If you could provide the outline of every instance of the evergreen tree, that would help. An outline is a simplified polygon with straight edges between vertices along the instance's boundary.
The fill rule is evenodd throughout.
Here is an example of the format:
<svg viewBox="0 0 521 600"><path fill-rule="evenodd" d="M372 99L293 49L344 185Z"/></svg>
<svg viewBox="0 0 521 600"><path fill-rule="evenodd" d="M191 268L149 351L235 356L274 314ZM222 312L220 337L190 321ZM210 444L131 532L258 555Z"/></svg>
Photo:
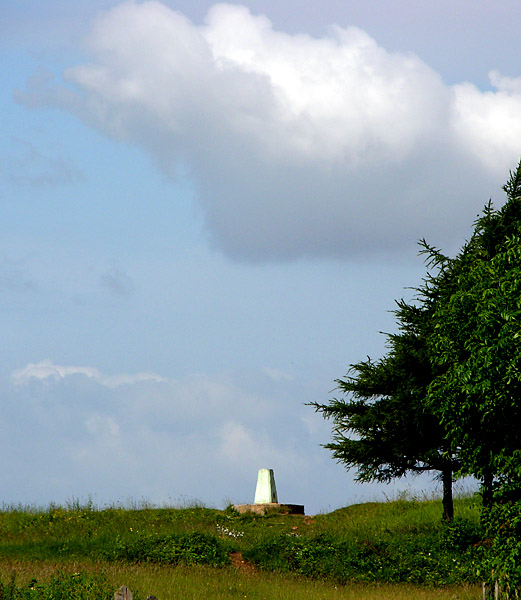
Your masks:
<svg viewBox="0 0 521 600"><path fill-rule="evenodd" d="M415 304L399 302L396 312L398 334L388 335L388 353L379 361L366 360L353 365L345 378L337 380L338 388L345 395L326 404L313 403L314 408L333 421L333 439L326 446L337 460L349 468L356 468L358 481L389 481L410 472L438 471L444 483L444 519L452 519L452 474L473 476L482 481L484 506L492 503L494 489L512 499L521 492L521 441L521 272L521 162L504 187L508 200L500 210L495 210L489 202L476 222L472 236L454 259L449 258L423 240L420 244L430 270L424 279Z"/></svg>
<svg viewBox="0 0 521 600"><path fill-rule="evenodd" d="M427 290L421 290L419 306L399 301L395 313L398 324L398 334L388 334L388 354L376 363L369 359L351 366L351 370L345 378L337 380L338 388L345 396L331 400L328 404L313 403L315 409L334 421L332 442L324 446L332 451L335 458L349 469L356 468L356 481L388 481L407 474L436 471L443 482L443 518L449 521L453 518L452 483L454 471L460 467L454 455L450 453L442 426L425 401L427 390L433 378L433 365L428 353L427 338L430 331L430 301Z"/></svg>

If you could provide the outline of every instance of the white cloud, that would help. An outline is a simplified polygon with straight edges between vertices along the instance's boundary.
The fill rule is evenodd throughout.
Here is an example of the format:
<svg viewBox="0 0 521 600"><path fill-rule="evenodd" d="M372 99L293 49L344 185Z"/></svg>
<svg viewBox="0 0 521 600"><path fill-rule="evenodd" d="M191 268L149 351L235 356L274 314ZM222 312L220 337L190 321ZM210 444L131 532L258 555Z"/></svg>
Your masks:
<svg viewBox="0 0 521 600"><path fill-rule="evenodd" d="M135 385L106 386L106 379L97 368L56 365L50 361L43 361L12 372L10 387L2 392L2 413L10 424L8 429L0 419L0 464L6 486L11 490L5 502L55 501L95 495L101 503L143 497L158 502L182 496L196 498L218 505L225 498L238 502L252 501L258 468L274 468L285 499L299 497L301 502L314 503L314 511L323 499L302 497L310 493L313 479L339 470L319 445L321 438L311 439L299 416L310 411L302 404L302 396L280 403L280 383L260 373L261 385L251 390L254 379L240 383L242 378L229 375L217 377L195 376L173 381L134 378ZM10 452L18 438L26 440L22 451ZM310 477L309 470L317 461L326 465ZM24 481L18 480L18 465L24 465Z"/></svg>
<svg viewBox="0 0 521 600"><path fill-rule="evenodd" d="M209 505L222 506L223 501L249 502L253 500L258 468L274 468L280 501L305 504L309 513L346 504L369 492L372 499L378 487L353 485L352 480L320 445L328 440L331 427L303 403L312 399L315 393L312 382L301 380L302 386L311 395L304 397L301 389L288 396L286 382L257 373L256 377L234 375L186 377L178 381L136 380L134 385L106 386L98 368L61 366L45 361L13 372L12 383L32 381L32 385L7 385L0 379L1 414L0 419L0 467L6 492L3 498L4 503L58 502L91 496L100 504L143 498L156 503L182 498L197 498Z"/></svg>
<svg viewBox="0 0 521 600"><path fill-rule="evenodd" d="M257 76L269 85L273 112L269 123L258 122L254 137L263 142L263 150L278 160L283 160L290 155L296 158L346 163L352 166L371 165L377 160L397 162L408 154L422 136L435 134L438 126L440 100L447 94L438 76L416 57L389 54L364 32L353 27L347 29L333 28L329 38L315 39L304 35L294 36L274 31L266 18L252 16L244 6L217 5L209 13L206 27L202 32L213 53L216 71L236 71ZM238 107L243 118L256 109L254 99L250 94L247 106ZM230 123L240 132L241 116L231 113ZM431 120L420 119L427 109L431 114Z"/></svg>
<svg viewBox="0 0 521 600"><path fill-rule="evenodd" d="M281 380L288 381L292 381L294 376L281 370L267 367L262 370L268 377L276 381Z"/></svg>
<svg viewBox="0 0 521 600"><path fill-rule="evenodd" d="M249 461L253 459L259 460L259 455L265 447L266 440L263 441L256 439L254 433L241 424L233 421L228 421L222 427L219 433L221 444L220 450L226 460L235 466L242 464L245 458Z"/></svg>
<svg viewBox="0 0 521 600"><path fill-rule="evenodd" d="M29 383L31 379L40 380L44 380L59 381L75 375L82 375L92 379L109 388L115 388L121 386L134 384L145 381L166 382L167 379L154 373L118 374L110 376L103 375L97 368L86 366L70 366L56 365L52 361L47 359L37 363L31 363L22 368L15 370L11 375L11 380L14 385L21 385Z"/></svg>
<svg viewBox="0 0 521 600"><path fill-rule="evenodd" d="M112 417L105 417L99 414L94 414L85 420L84 424L89 433L93 435L101 433L110 437L111 438L119 438L120 434L120 426Z"/></svg>
<svg viewBox="0 0 521 600"><path fill-rule="evenodd" d="M482 92L470 83L447 87L437 73L413 54L389 53L361 29L332 27L328 37L318 38L275 31L266 17L253 15L244 6L219 4L210 9L205 24L197 26L159 2L124 3L99 18L88 41L92 62L68 70L63 77L74 89L50 86L46 81L33 80L23 99L27 104L50 103L64 107L116 139L138 144L150 152L164 171L173 176L180 165L193 177L211 241L230 256L253 261L348 254L401 248L415 244L417 238L426 236L439 244L461 238L482 205L502 184L521 153L521 98L518 79L491 74L495 91Z"/></svg>
<svg viewBox="0 0 521 600"><path fill-rule="evenodd" d="M512 162L521 156L521 78L502 77L499 72L494 71L489 74L490 81L496 91L481 92L474 85L467 83L455 86L454 117L454 129L464 147L476 156L482 165L492 172L501 173L506 181L508 169L517 166Z"/></svg>

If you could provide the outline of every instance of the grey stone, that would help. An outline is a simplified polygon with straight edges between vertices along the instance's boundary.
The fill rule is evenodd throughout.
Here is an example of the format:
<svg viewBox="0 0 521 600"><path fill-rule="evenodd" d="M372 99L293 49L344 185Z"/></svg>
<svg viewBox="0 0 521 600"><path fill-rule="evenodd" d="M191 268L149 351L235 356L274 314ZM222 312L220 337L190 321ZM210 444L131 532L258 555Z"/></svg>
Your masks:
<svg viewBox="0 0 521 600"><path fill-rule="evenodd" d="M124 585L122 585L119 589L119 590L115 592L114 596L114 600L133 600L133 595L130 589L129 589Z"/></svg>

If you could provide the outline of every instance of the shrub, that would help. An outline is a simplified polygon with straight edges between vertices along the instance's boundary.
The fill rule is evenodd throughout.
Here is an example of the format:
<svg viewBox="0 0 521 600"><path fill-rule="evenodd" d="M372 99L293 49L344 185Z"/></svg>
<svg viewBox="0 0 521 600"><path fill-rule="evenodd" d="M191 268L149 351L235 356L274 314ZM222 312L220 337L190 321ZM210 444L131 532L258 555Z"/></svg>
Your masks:
<svg viewBox="0 0 521 600"><path fill-rule="evenodd" d="M255 544L243 553L244 557L264 569L275 571L293 571L312 578L332 578L342 583L349 581L398 583L405 582L420 584L441 585L476 580L475 561L476 550L473 544L477 534L474 526L462 520L449 528L441 528L431 533L422 535L406 533L390 536L357 538L353 536L341 538L331 535L320 534L312 537L283 534Z"/></svg>
<svg viewBox="0 0 521 600"><path fill-rule="evenodd" d="M484 558L481 572L483 579L491 583L499 580L504 599L517 599L521 597L521 501L499 503L493 506L484 516L484 523L490 538L489 544L484 547Z"/></svg>
<svg viewBox="0 0 521 600"><path fill-rule="evenodd" d="M465 550L479 543L482 539L483 534L481 526L477 523L456 516L451 522L444 522L442 532L442 543L445 548L451 550Z"/></svg>
<svg viewBox="0 0 521 600"><path fill-rule="evenodd" d="M133 538L122 541L118 539L115 547L108 558L121 559L132 561L176 564L183 563L189 565L201 564L219 567L229 564L230 560L229 556L230 546L219 539L214 535L197 532L183 534L161 535L137 535Z"/></svg>
<svg viewBox="0 0 521 600"><path fill-rule="evenodd" d="M9 583L5 585L0 582L0 600L112 600L114 593L112 587L102 576L83 573L78 573L70 575L59 574L53 577L49 583L40 584L34 578L28 586L20 587L16 585L14 573ZM139 596L135 596L135 600L139 600Z"/></svg>

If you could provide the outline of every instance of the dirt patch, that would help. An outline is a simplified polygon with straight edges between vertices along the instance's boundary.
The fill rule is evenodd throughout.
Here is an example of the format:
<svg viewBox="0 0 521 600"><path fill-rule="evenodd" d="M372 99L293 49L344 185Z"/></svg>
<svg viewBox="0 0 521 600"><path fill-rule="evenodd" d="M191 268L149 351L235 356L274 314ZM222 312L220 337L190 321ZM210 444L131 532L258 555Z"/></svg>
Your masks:
<svg viewBox="0 0 521 600"><path fill-rule="evenodd" d="M248 574L255 573L257 570L255 566L248 562L243 559L242 553L238 552L230 553L230 557L232 566L244 573Z"/></svg>

